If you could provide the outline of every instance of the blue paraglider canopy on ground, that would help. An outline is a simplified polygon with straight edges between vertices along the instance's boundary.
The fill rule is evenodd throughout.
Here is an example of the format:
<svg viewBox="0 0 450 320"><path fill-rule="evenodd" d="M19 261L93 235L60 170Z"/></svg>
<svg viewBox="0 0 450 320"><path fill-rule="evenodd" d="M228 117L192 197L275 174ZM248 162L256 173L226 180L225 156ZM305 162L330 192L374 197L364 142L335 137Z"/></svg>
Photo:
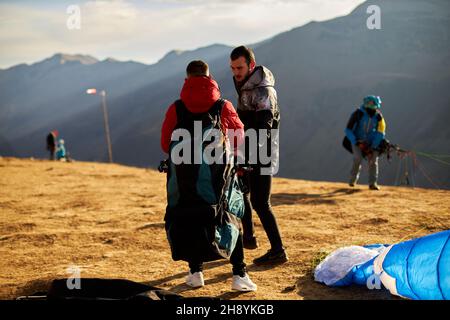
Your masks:
<svg viewBox="0 0 450 320"><path fill-rule="evenodd" d="M330 286L347 286L353 284L371 286L374 280L378 280L393 294L411 299L424 300L450 300L450 230L440 232L392 245L378 244L363 246L353 246L341 248L328 255L315 269L315 280Z"/></svg>

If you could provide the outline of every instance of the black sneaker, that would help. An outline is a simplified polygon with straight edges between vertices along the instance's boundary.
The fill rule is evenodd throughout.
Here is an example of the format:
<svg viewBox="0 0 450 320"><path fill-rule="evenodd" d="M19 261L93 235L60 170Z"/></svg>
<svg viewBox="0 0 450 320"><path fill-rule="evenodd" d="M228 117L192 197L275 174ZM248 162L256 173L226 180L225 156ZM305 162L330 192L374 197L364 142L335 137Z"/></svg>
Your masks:
<svg viewBox="0 0 450 320"><path fill-rule="evenodd" d="M252 250L258 248L258 244L257 240L255 236L248 238L243 237L243 247L246 249Z"/></svg>
<svg viewBox="0 0 450 320"><path fill-rule="evenodd" d="M280 251L273 251L272 249L267 252L267 253L260 257L253 260L254 265L273 264L280 264L284 263L288 261L288 258L286 253L284 249Z"/></svg>

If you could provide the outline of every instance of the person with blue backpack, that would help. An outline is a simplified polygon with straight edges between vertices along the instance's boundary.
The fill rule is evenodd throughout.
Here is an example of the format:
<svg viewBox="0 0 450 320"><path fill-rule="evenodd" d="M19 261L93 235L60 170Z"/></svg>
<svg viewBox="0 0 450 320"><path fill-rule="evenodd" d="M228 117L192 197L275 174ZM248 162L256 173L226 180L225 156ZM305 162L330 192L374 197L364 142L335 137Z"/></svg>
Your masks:
<svg viewBox="0 0 450 320"><path fill-rule="evenodd" d="M360 108L353 112L347 124L345 131L346 138L351 144L351 150L353 154L353 162L349 184L352 188L355 186L359 178L361 167L361 163L363 159L367 159L369 166L369 188L372 190L381 190L377 183L378 177L378 160L380 153L379 149L381 144L385 137L386 125L384 118L380 110L382 101L379 96L370 95L363 98L363 104Z"/></svg>
<svg viewBox="0 0 450 320"><path fill-rule="evenodd" d="M244 212L244 202L235 173L234 163L225 161L209 162L205 160L206 151L214 149L214 153L220 157L229 147L228 131L237 131L231 137L238 143L243 140L244 133L242 124L231 102L222 99L218 85L210 76L208 65L199 59L189 63L186 70L187 75L179 99L169 107L162 125L161 136L161 145L163 152L170 154L161 171L167 171L167 199L168 203L164 220L167 237L171 250L173 261L182 260L189 263L189 273L186 279L186 285L196 288L204 286L203 263L223 258L229 258L233 268L232 289L239 291L257 291L257 286L250 278L246 270L240 222ZM201 139L196 136L196 130L200 126ZM216 139L209 138L216 134ZM201 142L196 144L196 140Z"/></svg>
<svg viewBox="0 0 450 320"><path fill-rule="evenodd" d="M67 155L65 145L65 143L63 139L59 139L58 144L58 146L56 152L56 159L60 161L67 161Z"/></svg>

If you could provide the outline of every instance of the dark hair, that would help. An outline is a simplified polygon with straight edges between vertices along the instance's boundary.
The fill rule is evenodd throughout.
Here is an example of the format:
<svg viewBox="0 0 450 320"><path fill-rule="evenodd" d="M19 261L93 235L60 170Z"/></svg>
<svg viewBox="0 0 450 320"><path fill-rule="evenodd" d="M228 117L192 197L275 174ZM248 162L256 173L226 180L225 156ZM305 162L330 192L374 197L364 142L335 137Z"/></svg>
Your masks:
<svg viewBox="0 0 450 320"><path fill-rule="evenodd" d="M255 62L255 57L254 53L252 49L245 46L241 46L234 48L230 55L231 60L233 61L241 57L243 57L245 58L248 65L250 65L251 62Z"/></svg>
<svg viewBox="0 0 450 320"><path fill-rule="evenodd" d="M207 63L201 60L194 60L189 63L186 69L186 73L188 77L191 76L208 76L209 72L209 67Z"/></svg>

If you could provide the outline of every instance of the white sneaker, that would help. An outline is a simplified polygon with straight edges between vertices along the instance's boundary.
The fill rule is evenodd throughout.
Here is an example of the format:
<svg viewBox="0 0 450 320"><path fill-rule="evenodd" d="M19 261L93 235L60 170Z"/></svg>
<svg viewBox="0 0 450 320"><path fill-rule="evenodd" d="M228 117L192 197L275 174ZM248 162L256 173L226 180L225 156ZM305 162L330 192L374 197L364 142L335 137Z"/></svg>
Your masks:
<svg viewBox="0 0 450 320"><path fill-rule="evenodd" d="M186 284L191 287L196 288L204 286L204 277L202 272L196 272L192 274L190 271L189 274L186 278Z"/></svg>
<svg viewBox="0 0 450 320"><path fill-rule="evenodd" d="M233 275L232 282L232 289L234 290L247 292L245 291L256 291L258 286L254 283L252 281L249 277L247 273L242 277L241 277L237 275Z"/></svg>

